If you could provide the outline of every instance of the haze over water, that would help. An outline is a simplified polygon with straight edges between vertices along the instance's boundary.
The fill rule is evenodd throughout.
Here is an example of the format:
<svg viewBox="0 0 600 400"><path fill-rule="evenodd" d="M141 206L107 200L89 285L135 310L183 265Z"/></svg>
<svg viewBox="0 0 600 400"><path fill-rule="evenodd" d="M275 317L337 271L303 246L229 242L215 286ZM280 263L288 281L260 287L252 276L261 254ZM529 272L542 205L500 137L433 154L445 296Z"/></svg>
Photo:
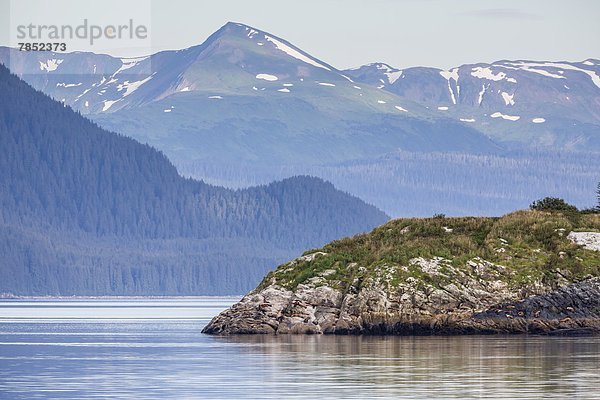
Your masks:
<svg viewBox="0 0 600 400"><path fill-rule="evenodd" d="M97 398L140 399L169 398L177 399L290 398L294 399L335 398L353 399L444 398L600 398L600 337L488 336L438 337L262 336L213 337L199 333L210 318L237 300L233 298L179 298L175 299L15 300L0 302L0 399L72 398L83 399Z"/></svg>

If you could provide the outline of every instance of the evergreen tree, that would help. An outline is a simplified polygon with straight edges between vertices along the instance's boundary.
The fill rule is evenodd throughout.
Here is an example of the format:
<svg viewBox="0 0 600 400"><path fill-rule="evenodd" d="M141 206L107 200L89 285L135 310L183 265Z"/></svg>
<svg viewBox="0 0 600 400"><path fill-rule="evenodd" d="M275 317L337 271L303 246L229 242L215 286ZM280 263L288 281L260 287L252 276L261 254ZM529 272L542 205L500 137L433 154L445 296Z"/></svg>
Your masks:
<svg viewBox="0 0 600 400"><path fill-rule="evenodd" d="M550 197L546 197L535 201L530 205L530 209L534 210L543 211L551 211L572 212L576 212L578 211L577 207L569 204L562 199L558 198Z"/></svg>

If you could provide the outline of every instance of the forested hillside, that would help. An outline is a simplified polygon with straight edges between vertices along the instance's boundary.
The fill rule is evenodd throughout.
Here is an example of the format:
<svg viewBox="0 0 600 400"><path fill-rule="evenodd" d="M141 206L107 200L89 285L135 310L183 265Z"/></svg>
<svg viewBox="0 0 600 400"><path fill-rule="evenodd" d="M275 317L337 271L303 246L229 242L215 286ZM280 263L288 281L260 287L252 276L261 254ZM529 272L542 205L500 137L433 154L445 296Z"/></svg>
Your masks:
<svg viewBox="0 0 600 400"><path fill-rule="evenodd" d="M251 287L275 262L305 249L338 237L367 230L388 219L382 212L316 178L296 177L265 186L235 191L209 185L199 181L181 178L163 154L134 140L105 131L63 105L32 89L0 65L0 280L0 291L21 294L197 294L238 293Z"/></svg>
<svg viewBox="0 0 600 400"><path fill-rule="evenodd" d="M513 210L527 207L533 199L549 196L564 198L581 208L591 207L595 203L594 190L600 177L600 153L553 151L515 151L494 155L490 154L440 153L407 152L400 150L374 159L316 166L295 166L276 168L217 168L211 164L201 162L178 166L183 174L191 176L209 176L211 183L225 186L242 187L247 182L255 184L301 173L321 177L333 183L336 187L359 197L385 211L393 217L412 216L430 216L439 212L454 216L477 215L500 215Z"/></svg>

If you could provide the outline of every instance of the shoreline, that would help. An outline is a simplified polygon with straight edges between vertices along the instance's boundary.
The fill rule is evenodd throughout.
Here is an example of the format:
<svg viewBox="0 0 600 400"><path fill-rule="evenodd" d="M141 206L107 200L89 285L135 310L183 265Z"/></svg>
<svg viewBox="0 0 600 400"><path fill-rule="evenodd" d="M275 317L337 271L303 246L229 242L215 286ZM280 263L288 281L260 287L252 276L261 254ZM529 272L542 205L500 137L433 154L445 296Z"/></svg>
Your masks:
<svg viewBox="0 0 600 400"><path fill-rule="evenodd" d="M47 300L139 300L145 300L152 299L156 300L179 299L183 300L188 299L192 300L215 299L219 298L224 299L240 299L245 295L239 294L241 295L222 295L206 296L202 295L196 296L182 296L172 295L159 296L155 295L141 296L138 295L134 296L129 296L125 295L121 296L82 296L80 295L68 296L0 296L0 302L10 300L42 301Z"/></svg>

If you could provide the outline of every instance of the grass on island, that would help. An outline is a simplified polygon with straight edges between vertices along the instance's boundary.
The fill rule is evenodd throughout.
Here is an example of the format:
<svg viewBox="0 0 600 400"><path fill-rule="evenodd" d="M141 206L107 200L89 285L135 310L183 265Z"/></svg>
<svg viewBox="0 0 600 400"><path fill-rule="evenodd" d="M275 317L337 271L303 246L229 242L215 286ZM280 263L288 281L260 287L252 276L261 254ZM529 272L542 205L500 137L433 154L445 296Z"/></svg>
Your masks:
<svg viewBox="0 0 600 400"><path fill-rule="evenodd" d="M391 285L396 285L411 277L436 286L449 283L452 278L443 273L435 276L425 273L419 267L408 263L411 259L419 257L427 259L442 257L454 268L469 273L468 261L479 258L507 268L504 278L511 287L519 287L528 283L541 282L551 284L561 277L573 282L588 275L600 276L600 252L586 250L566 239L570 231L591 231L600 232L600 214L588 214L576 212L550 212L530 210L513 212L502 217L447 217L396 219L376 228L372 232L334 241L321 248L307 251L304 256L320 252L325 254L315 256L311 261L299 259L283 265L267 275L259 286L259 290L274 283L291 290L315 277L321 277L321 283L344 291L353 282L384 271L391 275Z"/></svg>

